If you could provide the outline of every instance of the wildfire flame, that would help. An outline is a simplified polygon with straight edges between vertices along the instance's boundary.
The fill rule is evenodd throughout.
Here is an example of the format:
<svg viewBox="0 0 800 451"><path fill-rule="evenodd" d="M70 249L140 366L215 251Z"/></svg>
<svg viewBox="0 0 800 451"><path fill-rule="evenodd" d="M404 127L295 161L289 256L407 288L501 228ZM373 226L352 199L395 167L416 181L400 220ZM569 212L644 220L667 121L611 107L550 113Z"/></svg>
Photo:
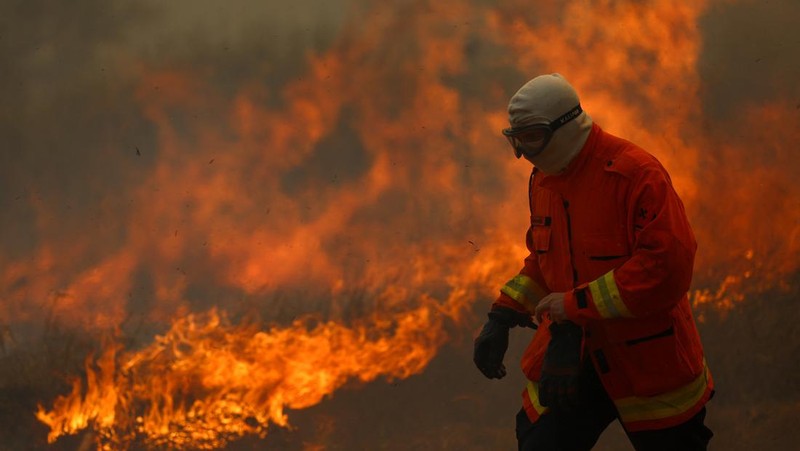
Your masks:
<svg viewBox="0 0 800 451"><path fill-rule="evenodd" d="M766 208L738 178L761 178L774 192L798 195L791 173L754 169L736 156L755 142L777 156L788 156L787 142L797 142L799 130L775 125L796 112L791 104L758 105L734 118L759 124L761 132L739 131L722 142L703 118L697 62L703 47L697 24L708 3L600 1L538 7L537 15L561 20L539 20L525 14L528 3L513 1L499 5L450 1L367 5L328 50L308 55L306 72L273 92L256 81L242 84L232 96L214 87L212 77L181 68L158 69L138 64L136 98L142 114L156 131L157 144L140 152L136 183L128 182L121 195L126 206L113 232L66 240L48 239L58 225L44 203L29 198L37 213L40 244L30 257L6 262L0 281L2 317L31 322L40 307L47 304L61 321L95 329L117 328L135 310L155 324L172 324L143 349L125 350L120 340L108 339L98 357L87 357L84 379L75 379L72 391L35 413L50 429L49 442L91 427L99 448L120 449L137 442L174 448L214 449L246 434L266 435L269 425L289 426L286 410L312 407L350 381L405 378L421 372L447 340L447 324L461 324L476 299L491 300L500 284L516 272L524 255L527 165L515 160L499 132L506 124L505 105L512 91L536 73L561 72L577 87L585 110L604 128L648 148L667 166L691 216L700 245L694 305L730 310L748 294L781 286L798 268L800 213L791 206L767 224L754 215ZM312 318L311 299L298 299L293 321L269 325L229 319L227 299L263 299L262 311L275 311L274 293L302 287L330 302L327 318ZM344 313L358 289L368 293L366 313ZM150 287L146 302L129 296L142 283ZM723 231L715 218L726 218Z"/></svg>
<svg viewBox="0 0 800 451"><path fill-rule="evenodd" d="M316 404L350 379L370 381L382 375L392 378L403 378L423 370L441 341L441 321L425 306L405 315L392 331L387 331L390 324L365 324L349 327L333 322L321 323L309 328L301 322L267 331L231 325L215 309L204 315L193 315L177 320L166 334L157 337L153 344L137 352L118 355L119 346L110 345L97 363L97 370L87 361L87 389L85 396L79 383L75 385L71 396L57 399L52 412L38 411L37 417L52 427L51 439L92 426L99 432L104 443L121 445L131 432L145 435L149 445L166 445L179 448L212 449L222 446L230 439L245 434L266 434L268 424L289 425L284 408L299 409ZM132 418L137 400L147 406L140 415ZM55 412L69 412L68 418Z"/></svg>

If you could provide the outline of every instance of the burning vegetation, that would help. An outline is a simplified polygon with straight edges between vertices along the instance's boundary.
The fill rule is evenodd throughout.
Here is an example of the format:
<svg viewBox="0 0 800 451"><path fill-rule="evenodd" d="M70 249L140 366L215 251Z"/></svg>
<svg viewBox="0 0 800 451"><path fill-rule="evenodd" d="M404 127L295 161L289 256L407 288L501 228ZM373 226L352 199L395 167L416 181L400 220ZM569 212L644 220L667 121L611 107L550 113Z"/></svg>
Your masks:
<svg viewBox="0 0 800 451"><path fill-rule="evenodd" d="M717 320L766 294L796 298L800 242L798 158L791 145L800 139L797 98L771 97L739 104L717 116L703 74L704 43L701 25L722 6L714 2L635 1L545 2L529 14L530 2L444 1L352 2L344 19L314 44L290 56L268 46L243 46L236 61L225 46L197 61L175 57L162 60L101 47L87 66L103 60L119 80L90 79L75 89L104 86L88 105L84 123L53 107L67 136L82 139L77 163L59 155L37 175L26 176L36 163L25 161L3 183L6 210L22 222L3 221L0 260L0 345L7 356L46 313L62 327L106 337L86 359L81 373L68 375L72 387L53 398L40 399L34 416L48 428L47 442L84 431L97 449L151 448L218 449L249 436L262 438L293 423L290 413L317 405L347 384L401 380L423 372L447 342L462 343L476 323L473 306L484 307L524 258L527 166L514 159L499 131L505 126L507 99L521 83L539 73L563 72L581 94L584 109L603 127L652 151L668 168L689 212L700 246L692 298L699 318ZM24 118L46 119L47 100L4 91L28 105ZM33 135L18 139L21 147L46 148L53 140ZM124 39L107 30L94 39L116 49ZM92 131L89 137L68 135L72 126ZM53 64L45 53L25 64ZM76 100L65 95L52 105ZM115 102L134 112L114 109Z"/></svg>

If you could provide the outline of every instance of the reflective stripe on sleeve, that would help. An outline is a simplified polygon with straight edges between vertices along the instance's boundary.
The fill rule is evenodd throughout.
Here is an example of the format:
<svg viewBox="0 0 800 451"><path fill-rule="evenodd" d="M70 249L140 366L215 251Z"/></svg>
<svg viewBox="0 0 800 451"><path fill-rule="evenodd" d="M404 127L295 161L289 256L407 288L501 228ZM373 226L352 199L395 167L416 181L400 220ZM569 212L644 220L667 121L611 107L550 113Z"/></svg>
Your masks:
<svg viewBox="0 0 800 451"><path fill-rule="evenodd" d="M590 282L588 286L591 293L593 302L601 316L605 318L633 317L632 315L622 300L614 278L613 271L610 271L594 281Z"/></svg>
<svg viewBox="0 0 800 451"><path fill-rule="evenodd" d="M532 278L522 274L518 274L503 286L500 291L513 299L525 307L528 311L533 312L538 301L547 294Z"/></svg>
<svg viewBox="0 0 800 451"><path fill-rule="evenodd" d="M625 424L638 421L657 420L677 416L694 407L708 389L708 369L704 360L702 373L695 380L684 386L670 392L651 397L626 397L614 401L621 418Z"/></svg>

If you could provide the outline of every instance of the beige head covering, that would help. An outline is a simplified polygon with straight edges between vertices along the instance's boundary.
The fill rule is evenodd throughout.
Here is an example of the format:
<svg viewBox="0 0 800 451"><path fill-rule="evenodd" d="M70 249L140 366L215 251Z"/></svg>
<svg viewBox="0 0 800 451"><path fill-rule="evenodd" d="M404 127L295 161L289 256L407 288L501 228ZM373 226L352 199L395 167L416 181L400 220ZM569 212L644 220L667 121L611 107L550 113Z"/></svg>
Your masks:
<svg viewBox="0 0 800 451"><path fill-rule="evenodd" d="M508 108L510 125L515 128L536 123L546 123L552 121L571 110L580 103L576 90L559 74L555 73L536 77L523 85L511 99ZM557 174L563 171L580 151L587 140L592 127L592 120L587 113L583 112L578 117L559 128L543 151L534 157L525 157L546 174Z"/></svg>

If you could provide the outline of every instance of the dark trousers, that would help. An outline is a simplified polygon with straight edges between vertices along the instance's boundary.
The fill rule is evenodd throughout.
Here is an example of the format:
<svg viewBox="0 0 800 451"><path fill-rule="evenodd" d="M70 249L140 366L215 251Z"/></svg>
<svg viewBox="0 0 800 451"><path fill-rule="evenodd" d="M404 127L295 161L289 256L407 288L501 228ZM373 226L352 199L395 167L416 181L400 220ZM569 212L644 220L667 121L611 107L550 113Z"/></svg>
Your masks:
<svg viewBox="0 0 800 451"><path fill-rule="evenodd" d="M610 423L618 418L618 413L590 363L582 372L579 391L582 399L582 408L567 412L549 411L540 417L537 422L531 423L523 409L516 418L516 435L520 451L567 451L590 450ZM705 451L713 433L703 424L706 412L704 407L700 412L686 422L670 428L626 433L636 451Z"/></svg>

